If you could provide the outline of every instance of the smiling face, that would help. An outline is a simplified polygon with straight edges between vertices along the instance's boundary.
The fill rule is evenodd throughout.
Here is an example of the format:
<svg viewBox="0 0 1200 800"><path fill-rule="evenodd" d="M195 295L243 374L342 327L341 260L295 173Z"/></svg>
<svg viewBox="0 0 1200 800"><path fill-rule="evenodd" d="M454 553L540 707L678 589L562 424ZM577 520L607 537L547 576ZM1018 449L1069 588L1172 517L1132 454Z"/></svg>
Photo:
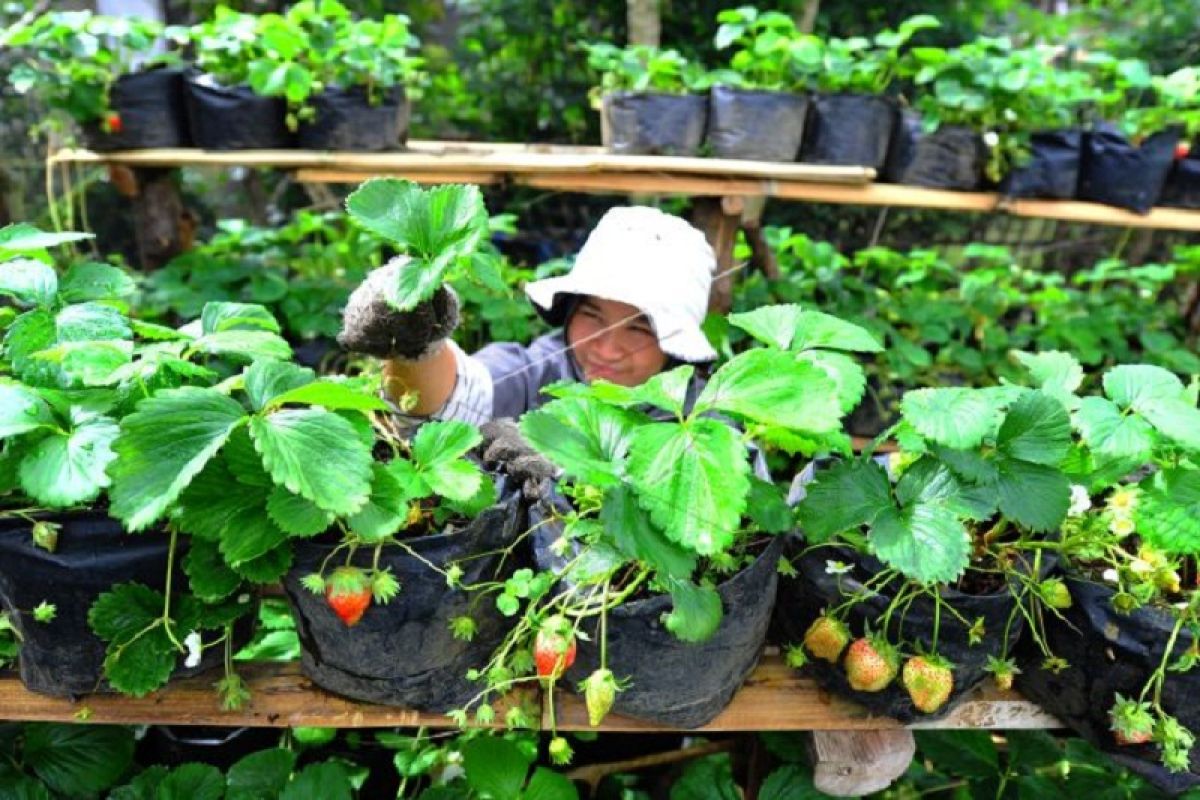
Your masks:
<svg viewBox="0 0 1200 800"><path fill-rule="evenodd" d="M624 386L637 386L661 371L666 366L668 358L660 347L650 320L634 306L621 302L585 296L580 301L567 323L565 333L587 382L601 379Z"/></svg>

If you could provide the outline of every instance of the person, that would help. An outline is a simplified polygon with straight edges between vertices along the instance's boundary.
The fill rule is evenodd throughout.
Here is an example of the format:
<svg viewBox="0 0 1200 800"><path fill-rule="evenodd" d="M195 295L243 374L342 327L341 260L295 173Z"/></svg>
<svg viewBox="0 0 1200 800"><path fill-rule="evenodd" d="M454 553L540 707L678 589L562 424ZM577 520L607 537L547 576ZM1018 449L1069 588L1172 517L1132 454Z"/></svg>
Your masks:
<svg viewBox="0 0 1200 800"><path fill-rule="evenodd" d="M500 418L516 418L550 399L540 390L563 379L589 382L601 379L627 386L638 386L657 373L682 363L708 364L717 358L702 329L717 258L703 234L681 218L648 206L616 207L605 214L584 243L569 274L528 283L524 290L542 317L560 328L526 345L508 342L490 344L469 356L450 337L458 322L458 301L450 287L440 287L432 298L409 311L397 311L384 300L384 289L408 260L399 256L371 273L349 298L338 340L344 348L384 359L384 395L398 415L414 419L455 419L478 425Z"/></svg>

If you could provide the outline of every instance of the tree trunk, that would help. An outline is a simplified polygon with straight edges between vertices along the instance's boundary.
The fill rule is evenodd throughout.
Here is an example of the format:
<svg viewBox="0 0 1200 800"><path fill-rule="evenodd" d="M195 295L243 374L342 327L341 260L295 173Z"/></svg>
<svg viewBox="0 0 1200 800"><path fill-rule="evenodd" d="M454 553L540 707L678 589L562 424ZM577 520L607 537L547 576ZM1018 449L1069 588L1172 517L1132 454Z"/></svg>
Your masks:
<svg viewBox="0 0 1200 800"><path fill-rule="evenodd" d="M813 33L817 17L820 7L820 0L806 0L803 10L796 17L796 21L797 29L802 33Z"/></svg>
<svg viewBox="0 0 1200 800"><path fill-rule="evenodd" d="M659 46L661 39L661 27L660 0L627 0L627 16L628 44L637 45Z"/></svg>

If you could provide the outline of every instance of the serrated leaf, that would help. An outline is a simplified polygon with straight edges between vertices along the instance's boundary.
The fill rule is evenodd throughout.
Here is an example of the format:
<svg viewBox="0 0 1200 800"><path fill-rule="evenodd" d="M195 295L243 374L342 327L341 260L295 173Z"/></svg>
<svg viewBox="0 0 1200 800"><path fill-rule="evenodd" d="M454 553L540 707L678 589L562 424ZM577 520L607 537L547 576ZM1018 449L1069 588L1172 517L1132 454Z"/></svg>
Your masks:
<svg viewBox="0 0 1200 800"><path fill-rule="evenodd" d="M279 334L281 330L278 322L268 309L261 305L236 302L212 301L206 303L201 313L201 331L204 336L231 331L255 331Z"/></svg>
<svg viewBox="0 0 1200 800"><path fill-rule="evenodd" d="M1194 556L1200 552L1200 474L1193 470L1180 468L1164 470L1156 474L1148 481L1149 486L1142 494L1135 512L1137 530L1152 546L1167 553L1183 556Z"/></svg>
<svg viewBox="0 0 1200 800"><path fill-rule="evenodd" d="M110 466L112 513L131 531L141 530L160 518L194 477L219 450L234 430L245 421L245 413L240 404L212 389L184 387L165 391L138 404L137 411L121 420L121 432L113 446L117 456Z"/></svg>
<svg viewBox="0 0 1200 800"><path fill-rule="evenodd" d="M45 232L28 223L13 223L0 228L0 257L6 257L10 253L33 252L43 250L63 244L91 239L96 235L89 233L64 231L60 232Z"/></svg>
<svg viewBox="0 0 1200 800"><path fill-rule="evenodd" d="M92 630L109 644L103 668L105 676L113 686L122 692L139 698L166 684L176 663L176 652L161 620L164 604L163 594L140 584L128 583L120 585L100 595L89 610L88 619ZM182 624L177 627L192 629L190 625Z"/></svg>
<svg viewBox="0 0 1200 800"><path fill-rule="evenodd" d="M271 400L271 406L280 406L288 404L316 405L331 410L353 410L357 411L386 410L390 406L379 397L342 383L329 380L321 380L300 387L276 396Z"/></svg>
<svg viewBox="0 0 1200 800"><path fill-rule="evenodd" d="M136 285L132 277L120 269L112 265L94 262L83 262L71 266L61 280L58 291L59 296L63 302L74 303L93 301L115 300L129 296L136 290Z"/></svg>
<svg viewBox="0 0 1200 800"><path fill-rule="evenodd" d="M631 413L584 398L565 398L550 402L539 409L523 415L519 424L522 435L537 451L575 478L599 487L613 486L619 483L637 418Z"/></svg>
<svg viewBox="0 0 1200 800"><path fill-rule="evenodd" d="M463 764L467 782L473 790L481 796L494 798L498 800L519 800L529 767L534 757L512 742L498 737L486 736L473 739L462 748Z"/></svg>
<svg viewBox="0 0 1200 800"><path fill-rule="evenodd" d="M369 494L372 458L370 449L362 445L350 423L334 413L317 408L282 410L265 417L251 417L249 428L255 447L275 482L312 501L319 507L339 515L354 514L365 503Z"/></svg>
<svg viewBox="0 0 1200 800"><path fill-rule="evenodd" d="M58 288L58 278L53 268L43 262L31 259L14 259L0 264L0 295L6 295L25 305L44 307L53 304Z"/></svg>
<svg viewBox="0 0 1200 800"><path fill-rule="evenodd" d="M473 426L461 421L449 420L428 422L422 425L413 438L411 445L413 459L421 468L429 468L442 463L451 462L460 458L483 440L480 432Z"/></svg>
<svg viewBox="0 0 1200 800"><path fill-rule="evenodd" d="M23 727L23 744L21 755L24 765L58 795L70 797L88 796L107 790L129 769L133 759L135 741L132 729L115 726L94 726L42 723L26 723Z"/></svg>
<svg viewBox="0 0 1200 800"><path fill-rule="evenodd" d="M188 551L183 560L183 568L188 577L192 592L201 600L207 603L218 602L230 596L241 584L241 578L229 568L221 554L216 543L197 538L191 541Z"/></svg>
<svg viewBox="0 0 1200 800"><path fill-rule="evenodd" d="M323 532L328 529L335 519L335 515L318 507L311 501L280 486L274 486L268 497L266 508L271 520L290 536L311 537Z"/></svg>
<svg viewBox="0 0 1200 800"><path fill-rule="evenodd" d="M391 535L401 528L407 521L408 502L413 497L395 476L387 465L376 463L372 465L373 474L370 495L368 500L361 509L347 520L350 529L358 536L367 540L376 541Z"/></svg>
<svg viewBox="0 0 1200 800"><path fill-rule="evenodd" d="M133 342L125 340L67 342L37 353L35 358L59 364L62 374L84 386L103 386L115 384L121 373L131 362L133 351Z"/></svg>
<svg viewBox="0 0 1200 800"><path fill-rule="evenodd" d="M700 586L684 580L672 579L669 583L669 591L673 602L672 610L665 616L664 623L666 627L676 638L689 643L699 643L707 640L715 634L720 625L723 615L723 610L720 596L715 589L709 586Z"/></svg>
<svg viewBox="0 0 1200 800"><path fill-rule="evenodd" d="M1122 408L1132 408L1136 411L1140 411L1144 403L1151 400L1181 399L1184 389L1182 382L1172 373L1162 368L1149 365L1119 365L1107 371L1102 378L1106 395Z"/></svg>
<svg viewBox="0 0 1200 800"><path fill-rule="evenodd" d="M253 362L245 371L245 390L255 411L261 411L279 396L311 383L317 378L314 370L291 363L264 359Z"/></svg>
<svg viewBox="0 0 1200 800"><path fill-rule="evenodd" d="M689 579L696 567L696 556L692 553L667 539L651 522L646 511L639 505L631 488L622 486L609 490L606 494L600 512L600 520L607 536L614 546L627 556L653 567L661 575L683 579Z"/></svg>
<svg viewBox="0 0 1200 800"><path fill-rule="evenodd" d="M871 459L854 459L840 462L817 473L815 480L806 487L807 495L796 507L802 531L810 543L820 543L839 533L870 524L883 512L893 509L887 472Z"/></svg>
<svg viewBox="0 0 1200 800"><path fill-rule="evenodd" d="M249 561L231 565L234 571L245 579L255 583L268 584L279 581L282 577L291 567L293 559L292 547L286 542L258 557Z"/></svg>
<svg viewBox="0 0 1200 800"><path fill-rule="evenodd" d="M334 761L324 761L306 766L291 780L279 796L279 800L352 800L353 794L351 781L346 769L341 763Z"/></svg>
<svg viewBox="0 0 1200 800"><path fill-rule="evenodd" d="M801 351L815 349L826 349L844 351L874 353L883 351L883 347L873 335L862 327L822 312L812 311L801 311L797 317L794 335L790 346L793 351Z"/></svg>
<svg viewBox="0 0 1200 800"><path fill-rule="evenodd" d="M218 332L206 334L195 340L192 344L198 351L213 355L236 356L249 360L268 359L284 361L292 357L291 345L277 334L263 330L225 330Z"/></svg>
<svg viewBox="0 0 1200 800"><path fill-rule="evenodd" d="M1153 428L1140 416L1123 414L1113 402L1099 397L1084 397L1073 417L1073 422L1086 444L1098 454L1114 459L1145 460L1149 455L1154 443Z"/></svg>
<svg viewBox="0 0 1200 800"><path fill-rule="evenodd" d="M288 535L265 514L263 509L250 507L238 512L222 530L219 546L220 551L227 563L235 569L246 563L251 562L275 550L286 542Z"/></svg>
<svg viewBox="0 0 1200 800"><path fill-rule="evenodd" d="M729 323L745 331L759 341L782 350L789 349L796 332L802 309L798 304L778 304L760 307L748 312L728 314Z"/></svg>
<svg viewBox="0 0 1200 800"><path fill-rule="evenodd" d="M172 518L181 531L212 542L219 541L225 529L247 509L265 509L270 484L269 479L262 484L248 483L240 479L229 467L227 461L229 445L226 445L225 451L208 463L179 496L172 512Z"/></svg>
<svg viewBox="0 0 1200 800"><path fill-rule="evenodd" d="M770 533L786 533L791 531L795 525L794 513L786 501L786 494L780 487L770 482L751 476L747 512L754 523L760 530Z"/></svg>
<svg viewBox="0 0 1200 800"><path fill-rule="evenodd" d="M57 381L52 379L58 372L54 366L43 360L34 358L35 354L55 345L56 335L53 316L47 311L39 309L22 314L14 320L5 333L4 340L5 349L12 364L13 372L27 382L36 382L45 385L56 385Z"/></svg>
<svg viewBox="0 0 1200 800"><path fill-rule="evenodd" d="M0 439L4 439L46 427L53 427L56 423L54 415L49 405L32 389L19 383L5 379L0 379Z"/></svg>
<svg viewBox="0 0 1200 800"><path fill-rule="evenodd" d="M189 341L191 337L173 328L136 319L129 320L132 331L139 338L157 342L174 341Z"/></svg>
<svg viewBox="0 0 1200 800"><path fill-rule="evenodd" d="M970 389L957 387L909 390L902 398L901 409L905 419L921 435L935 443L958 449L969 449L977 447L995 428L998 420L998 410L995 405L978 392Z"/></svg>
<svg viewBox="0 0 1200 800"><path fill-rule="evenodd" d="M132 330L126 318L121 312L109 305L95 302L84 302L66 306L54 317L58 343L75 342L88 342L97 340L132 339Z"/></svg>
<svg viewBox="0 0 1200 800"><path fill-rule="evenodd" d="M265 797L275 797L286 785L295 765L296 755L293 751L282 748L272 748L247 755L232 765L228 771L226 800L258 800Z"/></svg>
<svg viewBox="0 0 1200 800"><path fill-rule="evenodd" d="M685 425L674 423L658 423L637 428L632 435L628 465L628 475L637 492L638 501L668 538L703 555L722 551L731 545L739 526L749 487L746 451L735 432L723 423L709 419L697 419Z"/></svg>
<svg viewBox="0 0 1200 800"><path fill-rule="evenodd" d="M522 800L579 800L579 792L572 781L568 776L545 767L538 766L534 770L522 796Z"/></svg>
<svg viewBox="0 0 1200 800"><path fill-rule="evenodd" d="M484 475L476 464L462 459L455 461L438 463L422 471L422 476L435 493L456 502L463 503L472 499L479 490Z"/></svg>
<svg viewBox="0 0 1200 800"><path fill-rule="evenodd" d="M901 506L909 506L919 502L934 505L954 507L960 494L961 488L951 469L947 465L939 463L936 458L926 455L919 459L905 470L895 487L895 497Z"/></svg>
<svg viewBox="0 0 1200 800"><path fill-rule="evenodd" d="M946 583L955 581L969 564L970 543L967 531L954 511L943 505L918 502L901 510L889 509L879 514L871 527L868 542L872 552L882 561L898 570L908 578L919 583Z"/></svg>
<svg viewBox="0 0 1200 800"><path fill-rule="evenodd" d="M712 410L737 415L759 423L817 433L838 429L842 413L836 384L821 368L795 359L791 354L765 349L756 349L739 354L720 368L710 379L697 401L693 414L700 414Z"/></svg>
<svg viewBox="0 0 1200 800"><path fill-rule="evenodd" d="M1141 402L1139 410L1145 419L1164 436L1182 447L1195 451L1200 451L1200 411L1191 400L1176 398L1151 399Z"/></svg>
<svg viewBox="0 0 1200 800"><path fill-rule="evenodd" d="M21 461L19 472L22 489L40 503L52 507L67 507L94 500L110 482L105 470L115 457L112 444L119 432L117 424L109 418L101 417L85 422L66 434L54 433L41 439L32 447Z"/></svg>
<svg viewBox="0 0 1200 800"><path fill-rule="evenodd" d="M846 354L820 350L802 352L797 357L821 369L833 382L836 388L838 404L843 415L851 412L861 401L865 393L867 382L865 371L859 364Z"/></svg>
<svg viewBox="0 0 1200 800"><path fill-rule="evenodd" d="M1071 428L1069 416L1060 402L1043 393L1035 391L1024 394L1008 411L997 435L997 448L1013 458L1044 465L1055 465L1062 461L1071 445Z"/></svg>
<svg viewBox="0 0 1200 800"><path fill-rule="evenodd" d="M1057 529L1065 518L1070 502L1070 482L1065 475L1058 470L1048 466L1002 457L997 463L999 476L996 484L999 510L1008 518L1035 532L1048 532Z"/></svg>
<svg viewBox="0 0 1200 800"><path fill-rule="evenodd" d="M958 476L966 481L977 484L994 482L998 476L998 472L995 461L974 450L956 450L940 446L934 446L931 451Z"/></svg>
<svg viewBox="0 0 1200 800"><path fill-rule="evenodd" d="M225 795L225 779L220 770L210 764L196 763L185 763L173 769L158 786L156 792L156 800L221 800Z"/></svg>
<svg viewBox="0 0 1200 800"><path fill-rule="evenodd" d="M1050 351L1035 353L1017 351L1013 353L1018 361L1027 369L1034 384L1042 391L1054 398L1064 402L1072 402L1075 393L1082 383L1084 375L1081 365L1073 355L1059 351Z"/></svg>
<svg viewBox="0 0 1200 800"><path fill-rule="evenodd" d="M632 389L633 396L640 402L649 404L680 417L684 414L684 408L687 401L688 390L694 374L694 367L690 365L683 365L667 371L656 374L637 387Z"/></svg>

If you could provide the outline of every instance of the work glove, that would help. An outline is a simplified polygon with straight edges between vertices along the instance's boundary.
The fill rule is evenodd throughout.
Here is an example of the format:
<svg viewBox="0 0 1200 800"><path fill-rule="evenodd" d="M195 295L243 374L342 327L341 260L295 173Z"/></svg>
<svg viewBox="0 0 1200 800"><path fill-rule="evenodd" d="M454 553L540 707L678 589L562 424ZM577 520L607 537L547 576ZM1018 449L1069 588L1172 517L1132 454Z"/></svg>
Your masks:
<svg viewBox="0 0 1200 800"><path fill-rule="evenodd" d="M560 471L558 467L546 459L524 440L515 420L508 417L489 421L481 426L483 460L485 464L502 469L522 490L526 497L534 498L540 497L544 489L550 486Z"/></svg>
<svg viewBox="0 0 1200 800"><path fill-rule="evenodd" d="M343 313L342 328L337 337L338 343L347 350L386 359L421 360L435 354L457 327L459 320L459 305L456 293L447 286L440 286L433 296L407 311L399 311L387 302L385 288L397 282L399 270L409 261L408 256L398 256L372 272L351 294Z"/></svg>

